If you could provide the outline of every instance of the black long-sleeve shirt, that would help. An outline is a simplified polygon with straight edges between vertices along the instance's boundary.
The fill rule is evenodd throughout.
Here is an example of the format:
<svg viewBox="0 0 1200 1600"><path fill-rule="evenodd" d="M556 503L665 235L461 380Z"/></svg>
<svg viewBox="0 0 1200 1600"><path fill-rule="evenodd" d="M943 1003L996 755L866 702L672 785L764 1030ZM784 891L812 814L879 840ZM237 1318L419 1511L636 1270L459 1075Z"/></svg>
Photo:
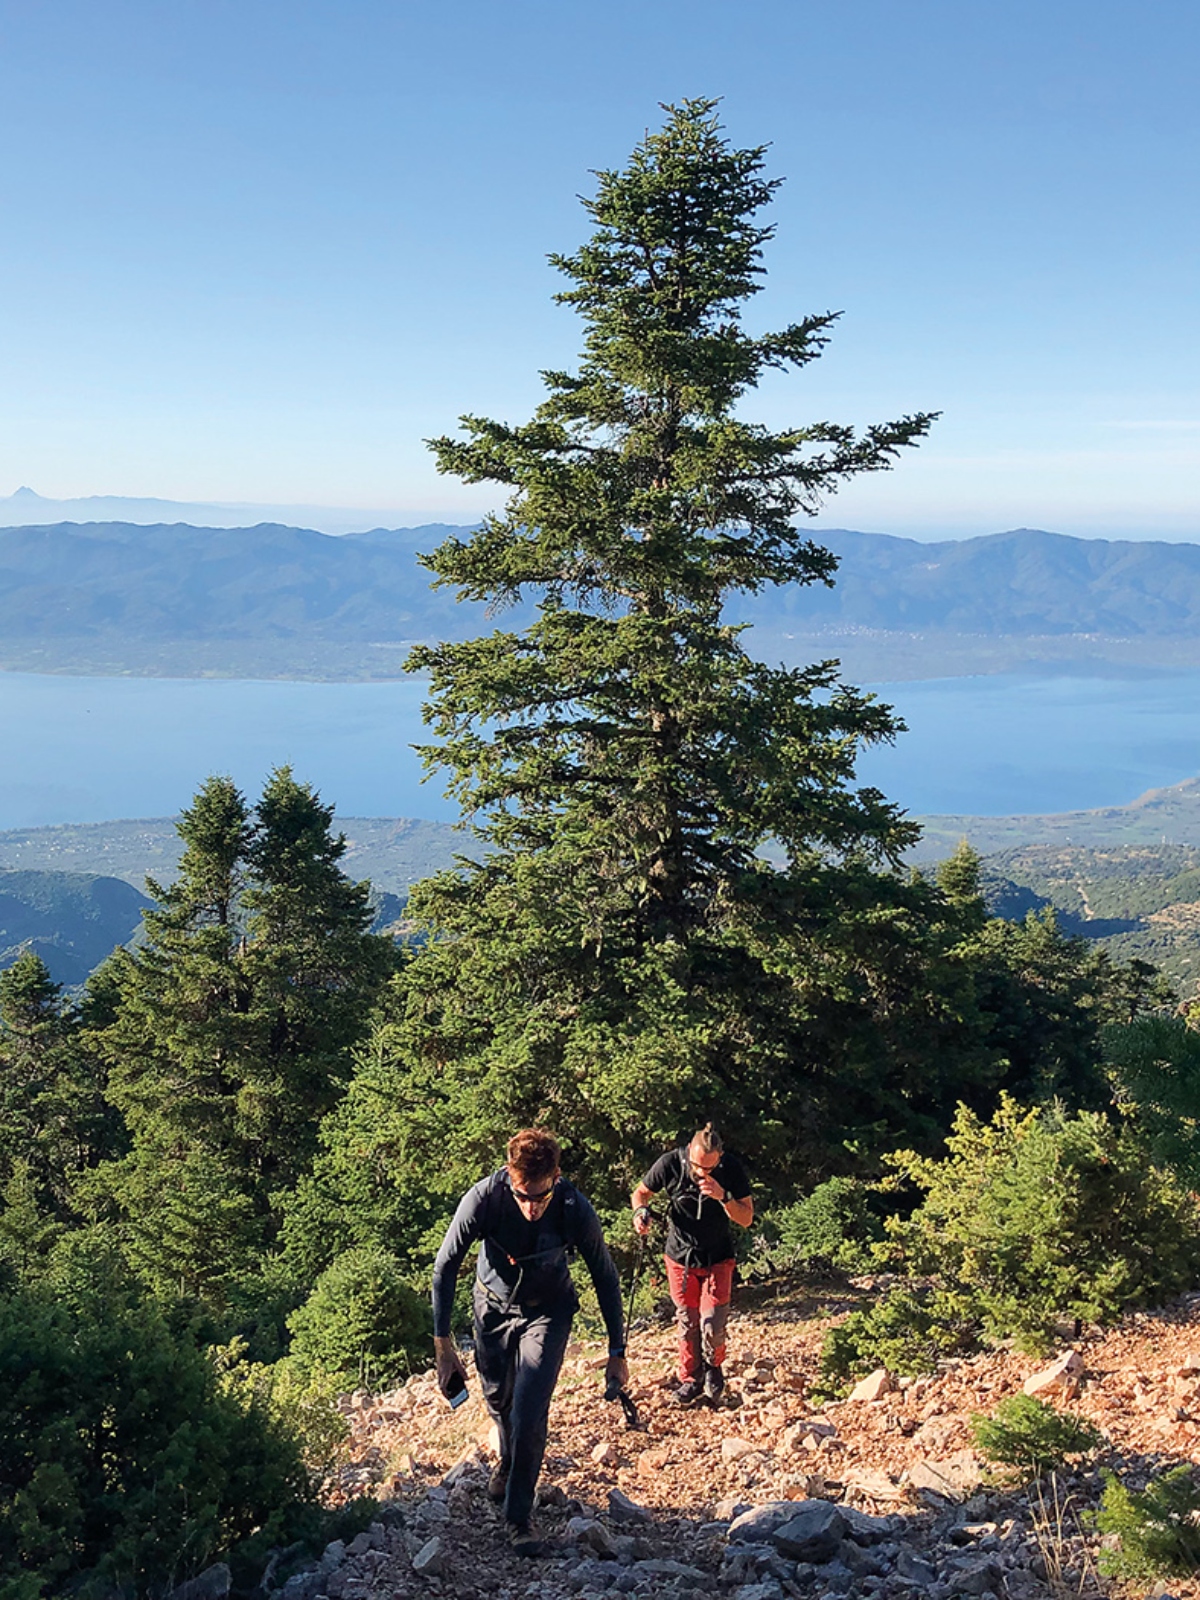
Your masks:
<svg viewBox="0 0 1200 1600"><path fill-rule="evenodd" d="M538 1312L558 1307L575 1296L569 1268L569 1252L577 1248L587 1265L597 1292L612 1354L624 1354L625 1338L619 1279L593 1206L573 1185L560 1178L544 1214L532 1222L524 1218L512 1193L507 1170L503 1168L472 1187L461 1201L441 1245L434 1265L432 1288L435 1337L449 1336L455 1286L462 1261L471 1243L481 1241L476 1278L488 1297L501 1305Z"/></svg>

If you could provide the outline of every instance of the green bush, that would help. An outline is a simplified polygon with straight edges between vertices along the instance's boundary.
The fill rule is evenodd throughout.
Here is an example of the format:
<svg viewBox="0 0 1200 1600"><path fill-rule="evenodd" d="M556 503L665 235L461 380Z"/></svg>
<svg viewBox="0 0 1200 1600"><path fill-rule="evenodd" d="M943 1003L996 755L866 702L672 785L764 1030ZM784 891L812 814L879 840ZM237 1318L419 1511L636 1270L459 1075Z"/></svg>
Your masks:
<svg viewBox="0 0 1200 1600"><path fill-rule="evenodd" d="M1098 1430L1084 1419L1066 1415L1031 1395L1017 1394L1001 1401L992 1419L976 1413L971 1419L971 1430L977 1448L986 1460L1010 1469L1024 1479L1063 1469L1068 1456L1087 1453L1099 1447L1103 1439Z"/></svg>
<svg viewBox="0 0 1200 1600"><path fill-rule="evenodd" d="M1059 1321L1109 1322L1131 1304L1160 1302L1196 1281L1200 1260L1197 1204L1174 1179L1151 1165L1140 1142L1095 1112L1072 1116L1059 1107L1025 1110L1005 1095L990 1124L960 1105L944 1160L926 1159L905 1151L888 1158L899 1174L925 1192L923 1201L908 1219L888 1219L898 1261L909 1274L935 1280L939 1316L949 1325L974 1323L988 1342L1012 1338L1025 1350L1040 1352L1053 1343Z"/></svg>
<svg viewBox="0 0 1200 1600"><path fill-rule="evenodd" d="M915 1375L933 1371L939 1358L962 1345L963 1335L946 1321L940 1307L931 1297L895 1288L871 1307L851 1314L844 1322L828 1331L823 1344L820 1363L820 1392L831 1393L849 1381L882 1366L894 1374Z"/></svg>
<svg viewBox="0 0 1200 1600"><path fill-rule="evenodd" d="M0 1593L10 1600L69 1592L80 1597L126 1590L140 1595L168 1588L224 1555L253 1534L278 1537L309 1498L309 1483L295 1445L255 1404L244 1406L222 1390L213 1364L187 1333L172 1332L159 1308L134 1284L107 1242L84 1233L70 1236L54 1251L45 1277L0 1296Z"/></svg>
<svg viewBox="0 0 1200 1600"><path fill-rule="evenodd" d="M1187 1189L1200 1189L1200 1034L1181 1018L1152 1016L1104 1029L1102 1036L1105 1060L1115 1097L1123 1113L1144 1138L1153 1160L1175 1174Z"/></svg>
<svg viewBox="0 0 1200 1600"><path fill-rule="evenodd" d="M302 1377L289 1359L270 1364L247 1359L249 1347L243 1338L212 1351L223 1392L233 1395L244 1410L258 1408L296 1442L313 1486L319 1490L332 1484L337 1470L348 1458L349 1425L335 1403L342 1386L339 1376L314 1372Z"/></svg>
<svg viewBox="0 0 1200 1600"><path fill-rule="evenodd" d="M433 1320L428 1299L410 1286L396 1257L378 1247L362 1246L345 1251L320 1275L308 1300L287 1319L293 1337L289 1361L302 1380L325 1374L349 1385L360 1383L382 1388L429 1363Z"/></svg>
<svg viewBox="0 0 1200 1600"><path fill-rule="evenodd" d="M1144 1492L1131 1491L1110 1473L1105 1473L1105 1489L1094 1521L1101 1534L1118 1536L1118 1548L1099 1551L1100 1570L1110 1575L1135 1580L1192 1575L1200 1565L1200 1491L1189 1467L1179 1466L1149 1484Z"/></svg>
<svg viewBox="0 0 1200 1600"><path fill-rule="evenodd" d="M869 1209L868 1199L872 1186L851 1176L834 1176L821 1183L808 1196L788 1207L772 1212L768 1218L775 1236L770 1249L771 1258L780 1266L804 1270L834 1270L848 1272L868 1271L874 1262L870 1244L881 1236L880 1225Z"/></svg>

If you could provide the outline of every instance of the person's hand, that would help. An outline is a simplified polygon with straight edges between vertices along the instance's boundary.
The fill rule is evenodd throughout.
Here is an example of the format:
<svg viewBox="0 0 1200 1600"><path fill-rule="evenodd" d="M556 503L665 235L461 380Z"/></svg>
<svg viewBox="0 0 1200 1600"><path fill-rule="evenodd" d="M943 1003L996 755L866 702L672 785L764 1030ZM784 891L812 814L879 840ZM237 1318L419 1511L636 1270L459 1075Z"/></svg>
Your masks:
<svg viewBox="0 0 1200 1600"><path fill-rule="evenodd" d="M466 1382L467 1373L451 1337L435 1337L434 1344L436 1373L438 1386L443 1395L449 1397L451 1381L456 1373Z"/></svg>
<svg viewBox="0 0 1200 1600"><path fill-rule="evenodd" d="M627 1386L629 1379L629 1369L627 1359L623 1356L609 1356L605 1369L605 1396L614 1396Z"/></svg>
<svg viewBox="0 0 1200 1600"><path fill-rule="evenodd" d="M633 1226L636 1233L643 1237L649 1236L652 1228L652 1215L647 1207L638 1207L633 1214Z"/></svg>
<svg viewBox="0 0 1200 1600"><path fill-rule="evenodd" d="M727 1198L727 1193L723 1186L711 1175L707 1174L697 1180L700 1193L706 1198L722 1202Z"/></svg>

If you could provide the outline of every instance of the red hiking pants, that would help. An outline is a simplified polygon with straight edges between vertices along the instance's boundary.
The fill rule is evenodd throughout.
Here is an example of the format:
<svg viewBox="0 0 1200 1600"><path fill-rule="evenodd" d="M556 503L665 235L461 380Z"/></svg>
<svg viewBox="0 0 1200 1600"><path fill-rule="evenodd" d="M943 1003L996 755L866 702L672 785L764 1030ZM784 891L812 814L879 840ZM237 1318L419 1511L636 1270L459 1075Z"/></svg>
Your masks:
<svg viewBox="0 0 1200 1600"><path fill-rule="evenodd" d="M705 1267L688 1267L667 1257L665 1261L670 1295L675 1306L679 1348L679 1377L682 1382L703 1378L705 1365L720 1366L725 1359L727 1326L735 1261L731 1259Z"/></svg>

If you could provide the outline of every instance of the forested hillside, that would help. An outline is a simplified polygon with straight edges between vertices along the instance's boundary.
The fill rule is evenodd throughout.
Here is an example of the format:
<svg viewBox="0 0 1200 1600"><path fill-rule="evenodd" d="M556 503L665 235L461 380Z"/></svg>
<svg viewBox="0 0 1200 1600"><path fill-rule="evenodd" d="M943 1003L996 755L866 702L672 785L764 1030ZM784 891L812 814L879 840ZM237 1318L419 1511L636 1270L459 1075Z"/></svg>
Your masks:
<svg viewBox="0 0 1200 1600"><path fill-rule="evenodd" d="M988 902L998 914L1009 916L1047 907L1053 907L1064 930L1098 942L1117 960L1150 962L1175 982L1184 995L1191 996L1200 981L1200 847L1160 845L1103 849L1065 846L1026 846L1004 851L986 860Z"/></svg>
<svg viewBox="0 0 1200 1600"><path fill-rule="evenodd" d="M116 947L134 938L141 925L141 913L152 903L129 884L117 878L72 872L7 871L0 868L0 969L10 965L23 950L35 952L58 984L79 985Z"/></svg>

